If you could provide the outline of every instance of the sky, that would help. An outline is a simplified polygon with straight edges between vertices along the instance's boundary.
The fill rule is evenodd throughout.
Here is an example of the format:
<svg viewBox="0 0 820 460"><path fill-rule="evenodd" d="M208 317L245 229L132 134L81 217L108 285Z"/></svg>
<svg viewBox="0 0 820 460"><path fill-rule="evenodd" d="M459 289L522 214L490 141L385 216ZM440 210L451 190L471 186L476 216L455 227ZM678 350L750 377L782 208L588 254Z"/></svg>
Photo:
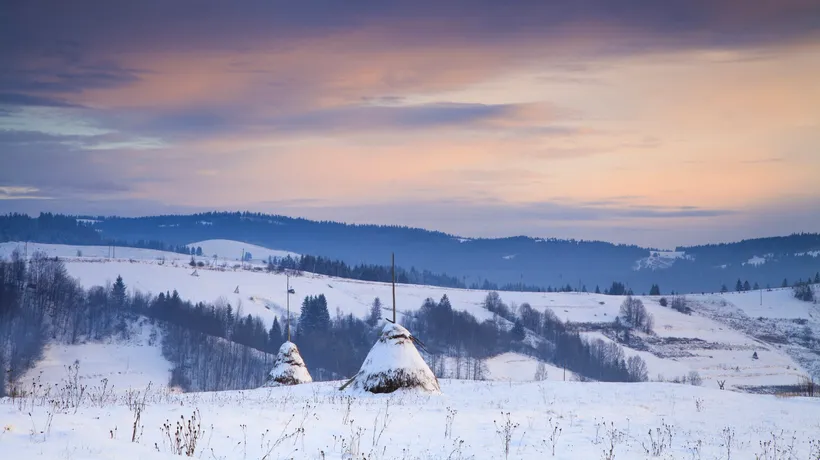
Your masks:
<svg viewBox="0 0 820 460"><path fill-rule="evenodd" d="M145 0L140 2L8 0L0 11L0 213L45 211L97 215L148 215L216 210L247 210L349 222L409 225L473 237L522 236L593 239L665 247L820 230L820 0L621 0L533 1L439 0L285 1Z"/></svg>

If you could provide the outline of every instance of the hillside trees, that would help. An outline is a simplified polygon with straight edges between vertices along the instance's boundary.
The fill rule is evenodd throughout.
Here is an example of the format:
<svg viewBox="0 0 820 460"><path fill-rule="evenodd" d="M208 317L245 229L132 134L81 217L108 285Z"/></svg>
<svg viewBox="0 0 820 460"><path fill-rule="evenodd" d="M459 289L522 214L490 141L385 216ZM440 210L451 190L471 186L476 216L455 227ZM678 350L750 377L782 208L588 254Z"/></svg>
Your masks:
<svg viewBox="0 0 820 460"><path fill-rule="evenodd" d="M620 307L619 314L619 318L623 324L629 327L643 331L651 334L654 321L652 315L648 313L642 301L631 296L627 296Z"/></svg>
<svg viewBox="0 0 820 460"><path fill-rule="evenodd" d="M372 303L370 312L369 316L367 320L367 324L372 327L376 326L382 317L382 304L379 298L377 296Z"/></svg>
<svg viewBox="0 0 820 460"><path fill-rule="evenodd" d="M815 294L812 285L807 282L796 284L793 288L793 296L798 299L804 301L809 302L813 302L815 299Z"/></svg>

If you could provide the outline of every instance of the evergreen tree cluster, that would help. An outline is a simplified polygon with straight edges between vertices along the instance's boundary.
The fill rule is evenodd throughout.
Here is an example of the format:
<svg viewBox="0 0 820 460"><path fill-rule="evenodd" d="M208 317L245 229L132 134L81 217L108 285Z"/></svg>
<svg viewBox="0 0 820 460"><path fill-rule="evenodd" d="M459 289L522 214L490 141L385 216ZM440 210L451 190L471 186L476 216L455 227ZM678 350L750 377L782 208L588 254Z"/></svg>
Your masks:
<svg viewBox="0 0 820 460"><path fill-rule="evenodd" d="M363 264L351 266L342 261L319 256L305 255L298 259L288 256L270 264L285 269L297 270L349 279L378 282L391 282L393 278L392 267L383 265ZM400 284L416 284L458 288L466 288L465 284L457 278L443 274L436 274L428 270L419 271L413 266L409 271L396 266L396 282Z"/></svg>

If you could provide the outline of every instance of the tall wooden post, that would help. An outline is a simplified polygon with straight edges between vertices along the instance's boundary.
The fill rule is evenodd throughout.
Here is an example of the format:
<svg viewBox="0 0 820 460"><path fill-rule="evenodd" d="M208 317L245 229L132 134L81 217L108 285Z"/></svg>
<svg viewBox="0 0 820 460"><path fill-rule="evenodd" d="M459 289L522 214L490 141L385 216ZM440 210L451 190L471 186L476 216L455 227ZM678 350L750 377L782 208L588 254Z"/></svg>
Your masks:
<svg viewBox="0 0 820 460"><path fill-rule="evenodd" d="M291 290L290 291L289 280L289 275L286 275L287 285L286 290L287 288L287 339L289 343L291 340L290 317L289 304L289 298Z"/></svg>
<svg viewBox="0 0 820 460"><path fill-rule="evenodd" d="M393 311L393 315L392 319L394 324L396 323L396 305L395 282L395 258L394 253L391 253L392 280L392 289Z"/></svg>

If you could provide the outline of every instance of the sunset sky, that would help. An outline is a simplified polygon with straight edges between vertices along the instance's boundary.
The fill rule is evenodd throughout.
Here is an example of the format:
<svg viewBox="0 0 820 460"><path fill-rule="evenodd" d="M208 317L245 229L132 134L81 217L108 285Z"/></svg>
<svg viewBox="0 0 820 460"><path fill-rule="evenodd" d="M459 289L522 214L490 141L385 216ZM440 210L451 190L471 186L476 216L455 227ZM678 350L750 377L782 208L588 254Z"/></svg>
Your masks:
<svg viewBox="0 0 820 460"><path fill-rule="evenodd" d="M11 1L0 6L0 211L143 215L210 210L251 210L318 219L418 226L468 236L574 237L664 247L820 230L820 0L723 0L433 1L110 1Z"/></svg>

